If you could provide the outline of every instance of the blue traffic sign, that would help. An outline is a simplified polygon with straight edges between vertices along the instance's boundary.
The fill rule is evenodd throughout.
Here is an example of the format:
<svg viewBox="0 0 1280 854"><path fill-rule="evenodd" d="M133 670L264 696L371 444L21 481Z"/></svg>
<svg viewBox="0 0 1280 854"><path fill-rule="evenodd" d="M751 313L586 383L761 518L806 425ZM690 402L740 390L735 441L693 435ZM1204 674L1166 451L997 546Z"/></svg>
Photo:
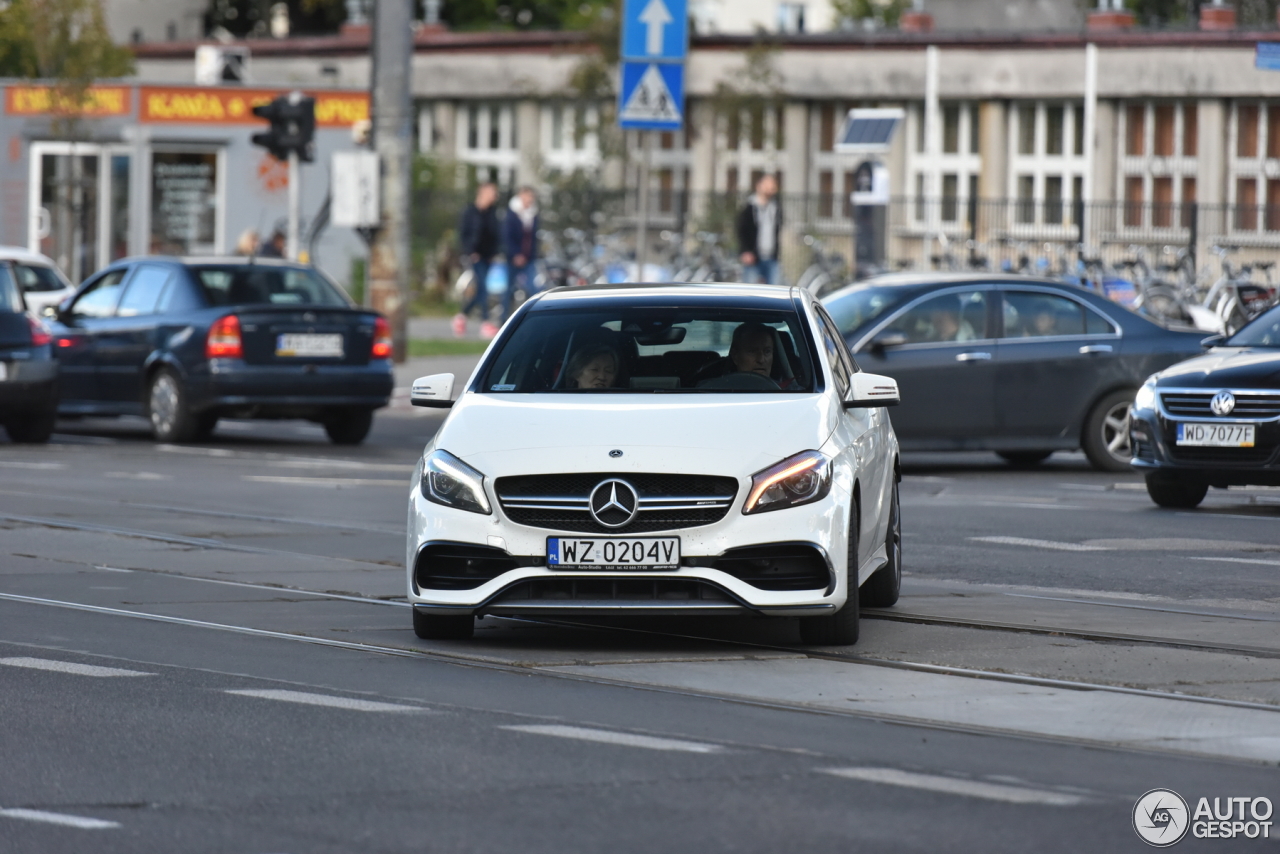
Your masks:
<svg viewBox="0 0 1280 854"><path fill-rule="evenodd" d="M1261 70L1280 70L1280 42L1260 42L1256 44L1255 67Z"/></svg>
<svg viewBox="0 0 1280 854"><path fill-rule="evenodd" d="M621 129L672 131L682 128L684 114L684 76L685 68L682 64L637 62L623 62L619 95L618 124Z"/></svg>
<svg viewBox="0 0 1280 854"><path fill-rule="evenodd" d="M623 59L665 62L681 62L687 57L689 34L687 0L625 0L621 45Z"/></svg>

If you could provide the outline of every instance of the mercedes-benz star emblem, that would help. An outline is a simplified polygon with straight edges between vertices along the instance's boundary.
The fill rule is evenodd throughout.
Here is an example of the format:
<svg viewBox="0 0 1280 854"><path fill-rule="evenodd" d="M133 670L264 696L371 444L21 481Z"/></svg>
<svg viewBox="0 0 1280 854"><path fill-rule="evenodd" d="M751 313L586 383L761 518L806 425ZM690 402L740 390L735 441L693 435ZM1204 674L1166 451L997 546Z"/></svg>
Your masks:
<svg viewBox="0 0 1280 854"><path fill-rule="evenodd" d="M1210 402L1211 409L1215 415L1222 416L1230 415L1233 411L1237 401L1231 392L1224 390L1215 395Z"/></svg>
<svg viewBox="0 0 1280 854"><path fill-rule="evenodd" d="M612 458L619 458L623 456L623 451L618 449L613 449L615 450L610 450L608 455Z"/></svg>
<svg viewBox="0 0 1280 854"><path fill-rule="evenodd" d="M590 514L602 526L613 529L625 527L633 520L638 510L638 497L635 488L625 481L617 479L604 480L594 488L590 496Z"/></svg>

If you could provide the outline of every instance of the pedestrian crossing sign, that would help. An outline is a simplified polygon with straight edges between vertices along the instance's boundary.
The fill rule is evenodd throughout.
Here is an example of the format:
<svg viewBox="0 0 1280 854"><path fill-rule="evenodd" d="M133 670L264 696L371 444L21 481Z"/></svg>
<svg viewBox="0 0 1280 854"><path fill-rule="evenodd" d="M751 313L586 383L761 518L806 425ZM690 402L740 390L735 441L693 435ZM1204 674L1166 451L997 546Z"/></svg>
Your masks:
<svg viewBox="0 0 1280 854"><path fill-rule="evenodd" d="M643 62L623 62L619 92L619 126L623 129L650 130L678 130L682 127L684 110L684 66L679 64L666 64Z"/></svg>

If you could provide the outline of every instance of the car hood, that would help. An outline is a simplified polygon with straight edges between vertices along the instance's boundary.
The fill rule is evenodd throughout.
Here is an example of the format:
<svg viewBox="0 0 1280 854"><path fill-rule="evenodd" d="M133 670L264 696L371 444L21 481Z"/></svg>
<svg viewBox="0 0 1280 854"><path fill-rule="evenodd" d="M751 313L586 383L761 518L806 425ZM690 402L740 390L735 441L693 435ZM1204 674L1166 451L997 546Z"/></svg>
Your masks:
<svg viewBox="0 0 1280 854"><path fill-rule="evenodd" d="M748 395L663 396L650 394L583 398L566 395L486 395L467 393L458 402L433 443L490 476L565 472L616 472L679 471L712 474L748 474L799 451L820 448L833 431L841 410L824 394L766 396ZM621 457L610 457L610 451L622 451Z"/></svg>
<svg viewBox="0 0 1280 854"><path fill-rule="evenodd" d="M1280 350L1272 348L1218 347L1201 356L1177 364L1159 373L1158 385L1167 387L1202 388L1280 389Z"/></svg>

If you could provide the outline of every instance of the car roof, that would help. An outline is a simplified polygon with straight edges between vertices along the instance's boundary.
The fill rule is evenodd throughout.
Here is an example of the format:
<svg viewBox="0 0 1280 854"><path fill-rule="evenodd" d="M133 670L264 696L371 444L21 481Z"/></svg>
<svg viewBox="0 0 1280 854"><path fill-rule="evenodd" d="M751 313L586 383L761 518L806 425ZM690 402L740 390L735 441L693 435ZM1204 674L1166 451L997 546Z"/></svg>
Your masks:
<svg viewBox="0 0 1280 854"><path fill-rule="evenodd" d="M795 295L794 288L771 285L736 283L626 283L622 284L593 284L549 290L539 296L539 303L550 304L594 297L626 298L679 297L696 297L703 298L715 296L748 298L754 301L763 300L789 304Z"/></svg>
<svg viewBox="0 0 1280 854"><path fill-rule="evenodd" d="M975 272L926 271L892 273L873 277L857 282L855 286L864 285L914 287L933 285L943 286L974 283L985 284L1034 284L1079 287L1070 283L1051 278L1012 273Z"/></svg>
<svg viewBox="0 0 1280 854"><path fill-rule="evenodd" d="M19 261L38 264L56 268L56 263L50 258L40 253L31 251L25 248L14 246L0 246L0 260Z"/></svg>
<svg viewBox="0 0 1280 854"><path fill-rule="evenodd" d="M145 262L160 263L188 266L216 265L221 266L237 266L244 265L285 267L297 269L311 269L308 265L282 259L235 255L192 256L146 255L127 257L112 263L114 265Z"/></svg>

